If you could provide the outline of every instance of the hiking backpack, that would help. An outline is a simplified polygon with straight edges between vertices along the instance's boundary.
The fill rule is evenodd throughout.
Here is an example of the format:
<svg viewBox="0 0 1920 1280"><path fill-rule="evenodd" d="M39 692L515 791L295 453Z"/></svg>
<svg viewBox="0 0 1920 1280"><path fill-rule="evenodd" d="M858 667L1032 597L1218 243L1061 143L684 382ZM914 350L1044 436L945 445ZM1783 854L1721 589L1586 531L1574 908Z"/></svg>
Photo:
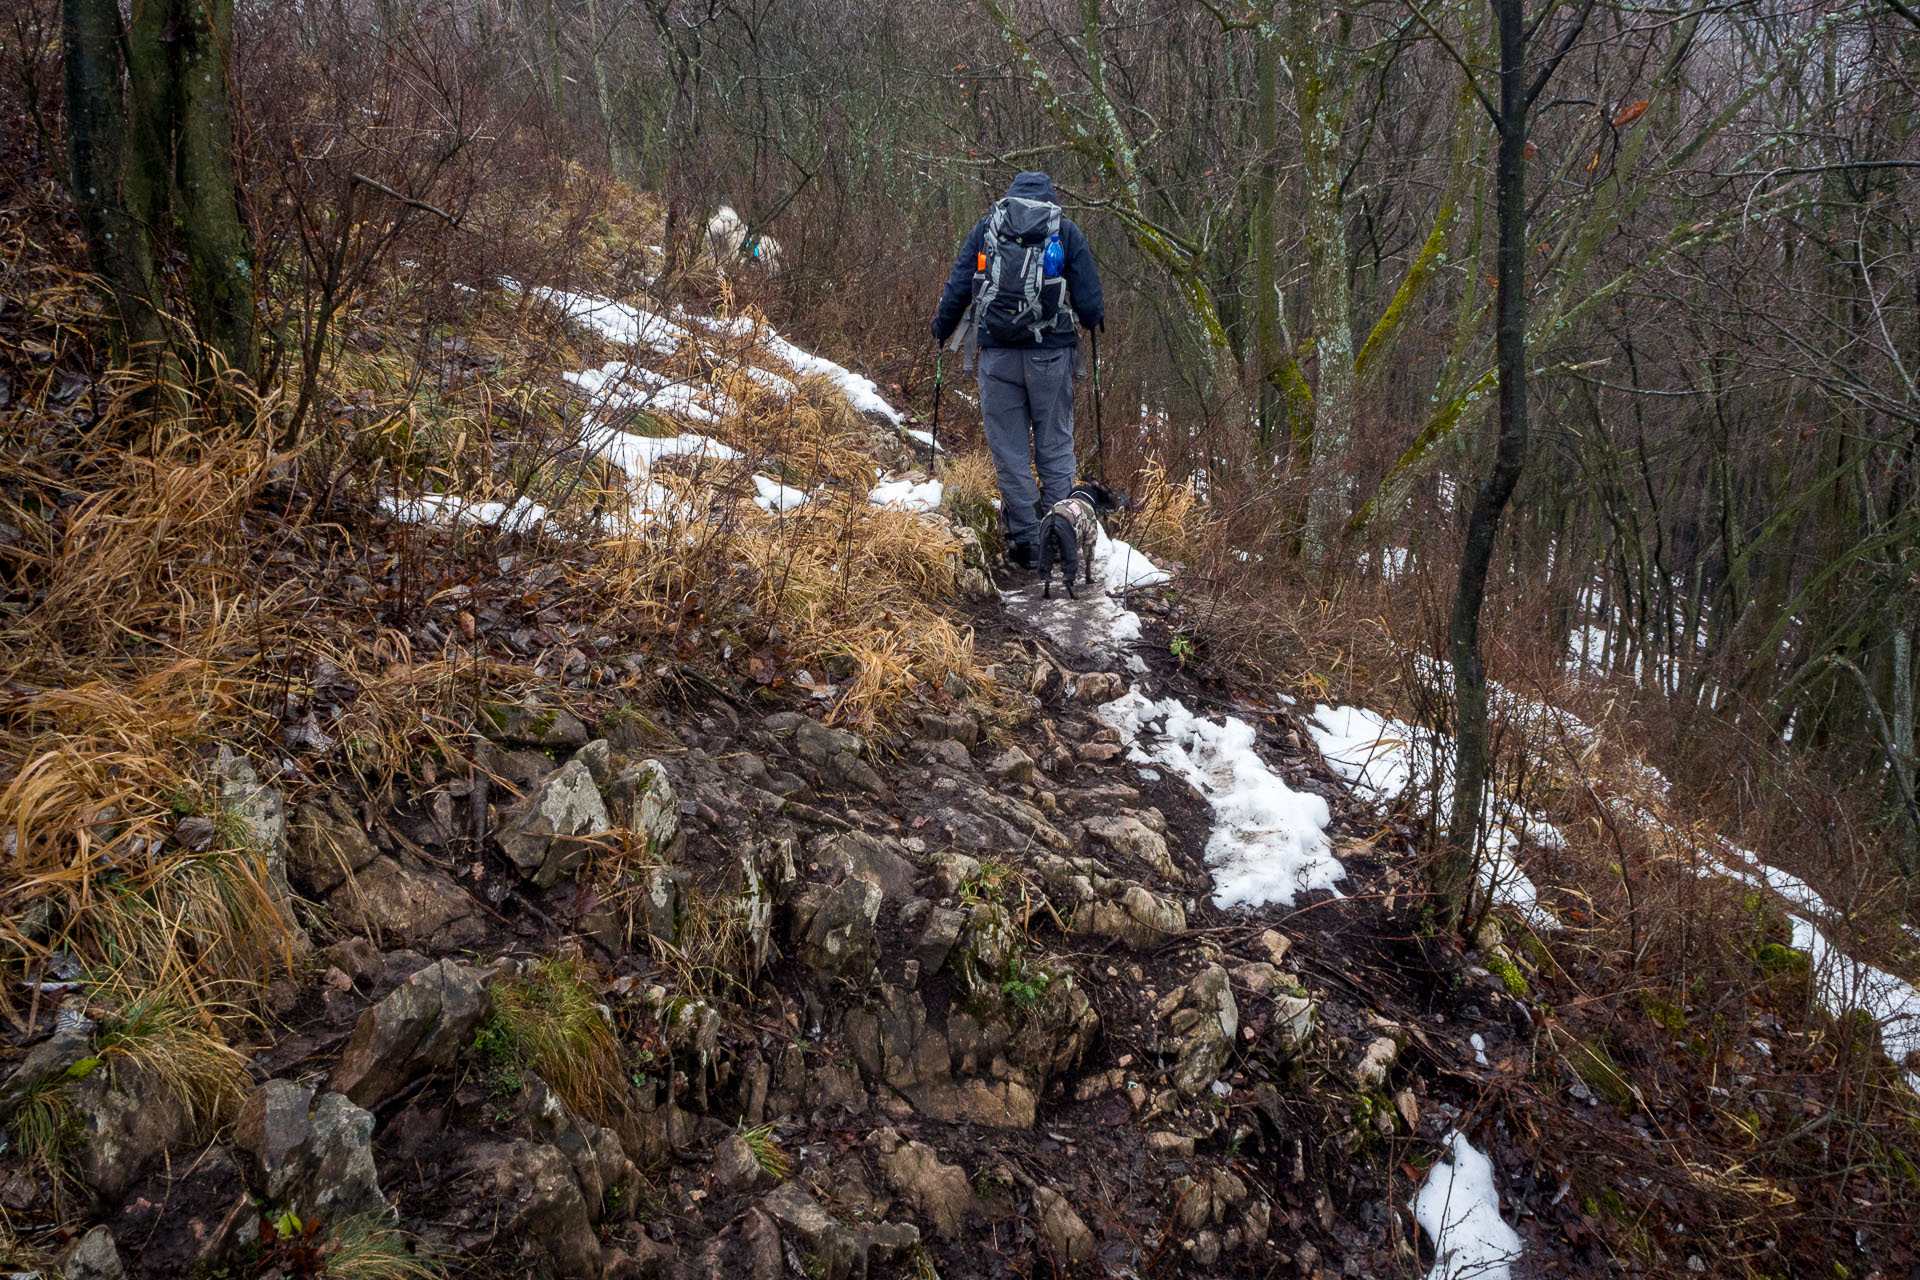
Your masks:
<svg viewBox="0 0 1920 1280"><path fill-rule="evenodd" d="M1075 323L1064 276L1045 272L1046 247L1059 235L1063 212L1058 204L1009 195L996 203L989 214L975 274L973 312L976 325L995 342L1010 345L1041 341L1045 333L1074 331Z"/></svg>

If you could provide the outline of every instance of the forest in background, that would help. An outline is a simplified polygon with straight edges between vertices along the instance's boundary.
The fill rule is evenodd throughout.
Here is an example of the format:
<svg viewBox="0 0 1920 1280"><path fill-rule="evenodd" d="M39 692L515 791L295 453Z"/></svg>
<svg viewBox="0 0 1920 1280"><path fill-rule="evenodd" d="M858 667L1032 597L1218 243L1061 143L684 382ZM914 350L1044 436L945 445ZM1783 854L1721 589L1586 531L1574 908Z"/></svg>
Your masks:
<svg viewBox="0 0 1920 1280"><path fill-rule="evenodd" d="M358 534L374 499L466 492L547 498L579 410L555 384L596 349L526 303L474 300L502 282L766 318L930 418L937 356L926 325L960 237L1016 171L1045 168L1091 240L1108 288L1099 438L1082 388L1081 460L1144 498L1123 532L1181 570L1173 656L1224 696L1298 695L1393 708L1445 740L1457 727L1447 656L1472 512L1501 453L1502 171L1524 173L1521 313L1531 430L1490 555L1479 641L1494 682L1578 714L1599 736L1545 769L1539 727L1498 720L1490 747L1496 792L1567 819L1572 851L1533 851L1535 878L1586 904L1534 974L1659 1067L1634 1085L1684 1101L1716 1067L1664 1062L1673 1018L1742 1027L1780 977L1754 971L1783 921L1673 868L1670 849L1615 824L1633 796L1607 775L1637 750L1672 779L1675 828L1717 832L1812 881L1844 920L1846 952L1906 970L1920 845L1913 647L1920 592L1920 258L1916 258L1920 20L1904 0L1783 5L1452 4L964 3L211 3L30 0L3 20L11 323L39 336L5 356L12 421L59 424L8 480L12 715L37 733L74 709L46 690L115 668L125 643L156 663L205 621L206 650L250 673L301 627L234 545L264 502ZM1912 1191L1907 1097L1842 1035L1795 1062L1841 1117L1733 1131L1730 1149L1798 1189L1809 1234L1857 1225L1845 1193L1857 1173L1890 1223ZM395 537L396 591L365 643L390 682L389 737L364 773L392 795L420 753L400 732L410 632L432 605L426 544ZM738 548L719 541L682 565L621 564L650 627L679 645L704 630ZM723 202L780 247L779 268L712 260L707 221ZM1498 129L1504 15L1525 18L1508 70L1538 90L1516 138ZM1710 1191L1760 1256L1770 1194L1733 1175ZM85 855L98 795L130 785L108 768L59 797ZM950 353L941 433L959 451L974 433ZM1437 800L1406 829L1427 854L1443 849L1450 816ZM894 652L850 664L866 687L927 658ZM213 677L169 707L230 707ZM971 664L950 625L939 662ZM32 811L19 756L9 795Z"/></svg>
<svg viewBox="0 0 1920 1280"><path fill-rule="evenodd" d="M230 22L239 216L264 307L252 359L265 381L293 378L284 431L301 437L342 302L400 256L449 292L465 278L515 272L567 285L579 262L534 262L525 229L572 207L561 193L616 179L662 196L665 263L627 265L634 286L670 296L694 266L710 212L725 200L784 247L781 271L750 286L779 319L799 318L834 351L885 369L928 409L934 348L921 334L955 243L1016 170L1046 168L1091 236L1115 301L1104 345L1107 467L1125 476L1149 461L1202 497L1218 528L1196 568L1220 601L1213 656L1256 660L1248 597L1363 601L1393 636L1438 651L1461 530L1495 437L1494 21L1475 5L1288 3L1242 12L1204 3L864 4L589 0L585 3L210 5L216 28ZM1494 670L1537 681L1579 670L1631 705L1655 752L1732 817L1824 843L1835 866L1915 868L1916 433L1920 431L1920 263L1916 263L1915 13L1896 0L1853 3L1547 6L1531 15L1538 66L1559 59L1528 119L1526 314L1534 440L1490 573ZM42 155L53 155L61 83L56 5L14 8L13 81Z"/></svg>

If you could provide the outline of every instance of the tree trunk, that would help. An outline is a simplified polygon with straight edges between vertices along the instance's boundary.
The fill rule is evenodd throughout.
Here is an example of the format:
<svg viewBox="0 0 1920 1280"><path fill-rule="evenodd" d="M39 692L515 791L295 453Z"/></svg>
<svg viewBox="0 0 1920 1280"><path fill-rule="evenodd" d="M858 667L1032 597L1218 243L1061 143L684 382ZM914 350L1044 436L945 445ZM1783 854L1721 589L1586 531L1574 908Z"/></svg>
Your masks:
<svg viewBox="0 0 1920 1280"><path fill-rule="evenodd" d="M122 82L122 23L116 0L65 0L63 7L63 41L70 192L87 244L90 263L109 300L111 340L115 359L156 359L165 337L161 316L155 304L156 287L146 231L130 207L126 182L131 148Z"/></svg>
<svg viewBox="0 0 1920 1280"><path fill-rule="evenodd" d="M176 86L175 223L187 249L196 329L204 341L220 354L229 368L256 380L259 352L255 321L255 287L252 239L242 214L233 163L233 130L228 70L232 41L233 0L173 0L173 65Z"/></svg>
<svg viewBox="0 0 1920 1280"><path fill-rule="evenodd" d="M1455 928L1469 917L1481 833L1483 801L1488 766L1487 683L1478 641L1488 570L1503 514L1524 467L1527 452L1525 255L1527 220L1525 168L1528 121L1527 87L1524 79L1527 41L1522 0L1492 0L1500 49L1498 143L1496 178L1497 255L1496 336L1499 432L1494 463L1479 486L1468 524L1450 620L1449 639L1455 689L1455 786L1445 849L1434 876L1445 922Z"/></svg>
<svg viewBox="0 0 1920 1280"><path fill-rule="evenodd" d="M1255 29L1256 144L1260 155L1254 170L1255 188L1250 220L1255 277L1256 370L1259 439L1263 451L1271 449L1282 410L1274 378L1282 357L1279 306L1277 291L1277 245L1276 204L1279 175L1277 104L1278 59L1275 46L1278 37L1269 23Z"/></svg>

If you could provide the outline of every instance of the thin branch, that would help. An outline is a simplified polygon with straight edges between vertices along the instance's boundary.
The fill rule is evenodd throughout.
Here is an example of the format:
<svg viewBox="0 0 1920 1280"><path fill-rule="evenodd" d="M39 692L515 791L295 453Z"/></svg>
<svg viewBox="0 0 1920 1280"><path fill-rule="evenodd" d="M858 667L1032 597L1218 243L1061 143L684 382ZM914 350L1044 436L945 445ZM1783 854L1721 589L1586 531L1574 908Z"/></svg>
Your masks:
<svg viewBox="0 0 1920 1280"><path fill-rule="evenodd" d="M1500 123L1500 113L1481 86L1476 72L1450 40L1425 14L1415 0L1408 0L1409 9L1417 20L1437 39L1444 49L1462 69L1468 84L1497 128Z"/></svg>
<svg viewBox="0 0 1920 1280"><path fill-rule="evenodd" d="M457 217L431 204L406 195L385 184L366 175L356 172L350 175L350 183L367 186L405 205L436 215L456 229L465 230Z"/></svg>
<svg viewBox="0 0 1920 1280"><path fill-rule="evenodd" d="M1595 6L1595 0L1585 0L1583 7L1552 56L1541 70L1526 93L1525 102L1529 109L1548 83L1559 64L1571 49L1584 29Z"/></svg>

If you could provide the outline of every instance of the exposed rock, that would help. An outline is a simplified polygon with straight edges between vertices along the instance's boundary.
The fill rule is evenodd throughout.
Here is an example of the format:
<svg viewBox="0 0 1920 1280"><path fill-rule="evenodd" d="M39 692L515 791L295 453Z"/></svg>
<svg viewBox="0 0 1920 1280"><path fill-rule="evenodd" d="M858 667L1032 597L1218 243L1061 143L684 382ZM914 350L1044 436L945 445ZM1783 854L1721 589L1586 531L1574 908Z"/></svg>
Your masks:
<svg viewBox="0 0 1920 1280"><path fill-rule="evenodd" d="M164 1087L136 1062L121 1060L109 1068L98 1068L67 1088L82 1130L75 1159L81 1179L105 1200L117 1200L137 1177L174 1146L187 1140L193 1129L191 1118L175 1091Z"/></svg>
<svg viewBox="0 0 1920 1280"><path fill-rule="evenodd" d="M331 1217L384 1210L388 1205L378 1186L372 1148L373 1116L337 1092L321 1093L311 1113L311 1132L303 1148L290 1157L283 1168L293 1171L288 1202Z"/></svg>
<svg viewBox="0 0 1920 1280"><path fill-rule="evenodd" d="M525 877L541 888L549 887L584 863L589 847L580 838L606 831L611 824L607 810L586 766L573 759L549 776L530 798L512 810L497 837L503 851Z"/></svg>
<svg viewBox="0 0 1920 1280"><path fill-rule="evenodd" d="M1268 962L1277 967L1282 965L1292 941L1284 935L1273 929L1265 929L1255 939L1255 944L1265 955Z"/></svg>
<svg viewBox="0 0 1920 1280"><path fill-rule="evenodd" d="M646 852L651 856L669 860L677 855L681 840L679 802L664 766L658 760L646 759L619 772L605 787L605 801L613 824L631 831L643 841Z"/></svg>
<svg viewBox="0 0 1920 1280"><path fill-rule="evenodd" d="M837 1221L809 1194L794 1182L788 1182L764 1197L760 1206L781 1226L796 1235L819 1261L821 1280L843 1280L859 1271L864 1271L866 1245L863 1239Z"/></svg>
<svg viewBox="0 0 1920 1280"><path fill-rule="evenodd" d="M352 875L332 893L330 900L337 921L349 929L395 935L400 939L441 951L474 944L485 934L475 917L477 907L470 895L442 873L402 865L397 859L382 855Z"/></svg>
<svg viewBox="0 0 1920 1280"><path fill-rule="evenodd" d="M1033 1193L1035 1205L1039 1212L1056 1258L1072 1266L1092 1259L1095 1241L1091 1231L1064 1196L1048 1187L1036 1186Z"/></svg>
<svg viewBox="0 0 1920 1280"><path fill-rule="evenodd" d="M596 787L604 789L612 782L614 775L613 771L611 745L605 738L588 741L574 753L573 759L578 761L586 768Z"/></svg>
<svg viewBox="0 0 1920 1280"><path fill-rule="evenodd" d="M1313 1033L1317 1017L1317 1007L1311 999L1302 995L1283 993L1275 997L1271 1015L1272 1049L1283 1058L1291 1058L1305 1048Z"/></svg>
<svg viewBox="0 0 1920 1280"><path fill-rule="evenodd" d="M465 1197L473 1222L487 1231L481 1238L510 1246L527 1267L527 1273L571 1277L601 1277L602 1253L572 1161L555 1146L523 1139L508 1144L480 1143L467 1148L465 1156L471 1182Z"/></svg>
<svg viewBox="0 0 1920 1280"><path fill-rule="evenodd" d="M1071 695L1076 701L1096 704L1108 702L1123 696L1126 691L1125 682L1121 676L1114 672L1097 671L1076 675L1071 682Z"/></svg>
<svg viewBox="0 0 1920 1280"><path fill-rule="evenodd" d="M729 1190L751 1190L773 1182L773 1178L760 1163L745 1140L738 1135L732 1135L722 1141L715 1150L712 1165L713 1176L720 1186Z"/></svg>
<svg viewBox="0 0 1920 1280"><path fill-rule="evenodd" d="M310 1110L314 1089L286 1079L271 1079L255 1089L241 1109L232 1134L235 1147L253 1157L248 1164L249 1179L272 1198L279 1199L289 1157L306 1143L311 1133Z"/></svg>
<svg viewBox="0 0 1920 1280"><path fill-rule="evenodd" d="M1165 838L1134 816L1096 816L1084 819L1083 826L1089 836L1117 853L1133 858L1145 864L1165 879L1178 880L1181 873L1172 858Z"/></svg>
<svg viewBox="0 0 1920 1280"><path fill-rule="evenodd" d="M1383 1084L1398 1058L1399 1046L1394 1037L1382 1036L1371 1041L1353 1068L1353 1078L1362 1091L1371 1092Z"/></svg>
<svg viewBox="0 0 1920 1280"><path fill-rule="evenodd" d="M288 868L296 887L320 897L332 893L352 874L360 871L373 861L376 851L357 816L342 796L329 789L298 805L289 828Z"/></svg>
<svg viewBox="0 0 1920 1280"><path fill-rule="evenodd" d="M900 897L911 896L917 868L906 856L896 840L856 831L825 836L817 841L814 855L823 867L831 867L878 884L886 895Z"/></svg>
<svg viewBox="0 0 1920 1280"><path fill-rule="evenodd" d="M951 769L966 769L971 763L971 758L967 748L958 742L950 739L932 740L922 739L918 744L921 755L930 762L944 765Z"/></svg>
<svg viewBox="0 0 1920 1280"><path fill-rule="evenodd" d="M800 960L823 977L857 981L871 973L878 959L875 925L884 895L878 885L861 877L849 877L833 888L813 894L810 914L802 921L803 903L796 901L796 938Z"/></svg>
<svg viewBox="0 0 1920 1280"><path fill-rule="evenodd" d="M932 855L930 862L933 874L933 888L938 897L952 898L958 895L962 887L972 881L981 873L981 863L977 859L958 852L946 851Z"/></svg>
<svg viewBox="0 0 1920 1280"><path fill-rule="evenodd" d="M6 1123L38 1086L66 1073L72 1066L91 1053L90 1031L85 1027L75 1024L57 1025L53 1033L32 1048L0 1088L0 1123Z"/></svg>
<svg viewBox="0 0 1920 1280"><path fill-rule="evenodd" d="M1195 1142L1193 1137L1167 1131L1158 1131L1147 1134L1146 1141L1147 1149L1156 1155L1183 1158L1189 1158L1194 1154Z"/></svg>
<svg viewBox="0 0 1920 1280"><path fill-rule="evenodd" d="M1069 923L1074 931L1115 938L1130 948L1141 950L1155 948L1186 930L1185 910L1177 900L1155 893L1138 884L1127 884L1117 900L1088 901L1076 909Z"/></svg>
<svg viewBox="0 0 1920 1280"><path fill-rule="evenodd" d="M978 742L978 725L973 717L959 713L944 716L924 711L920 716L922 737L934 741L949 740L957 742L965 749L970 749Z"/></svg>
<svg viewBox="0 0 1920 1280"><path fill-rule="evenodd" d="M1174 1087L1188 1099L1198 1098L1210 1088L1230 1055L1238 1024L1238 1012L1226 971L1218 965L1211 965L1190 983L1183 996L1185 1006L1201 1015L1182 1041L1173 1076Z"/></svg>
<svg viewBox="0 0 1920 1280"><path fill-rule="evenodd" d="M587 744L588 736L585 725L566 708L502 702L484 705L482 728L489 738L508 745L540 748L552 751L576 749Z"/></svg>
<svg viewBox="0 0 1920 1280"><path fill-rule="evenodd" d="M279 789L262 782L250 763L223 744L215 768L219 781L219 801L221 809L236 816L246 826L248 843L278 856L285 850L286 818L284 798Z"/></svg>
<svg viewBox="0 0 1920 1280"><path fill-rule="evenodd" d="M1079 760L1090 763L1107 763L1119 757L1125 749L1118 743L1098 741L1093 741L1081 744L1074 752Z"/></svg>
<svg viewBox="0 0 1920 1280"><path fill-rule="evenodd" d="M960 911L934 906L927 914L926 922L914 954L920 965L922 973L930 974L939 970L945 963L958 939L964 918Z"/></svg>
<svg viewBox="0 0 1920 1280"><path fill-rule="evenodd" d="M58 1272L64 1280L122 1280L125 1274L115 1241L109 1229L103 1225L92 1227L62 1258Z"/></svg>
<svg viewBox="0 0 1920 1280"><path fill-rule="evenodd" d="M965 1172L958 1166L941 1162L933 1148L917 1141L905 1141L891 1128L881 1128L867 1139L879 1154L878 1162L891 1187L933 1223L935 1232L944 1239L958 1238L966 1218L975 1208L975 1199Z"/></svg>
<svg viewBox="0 0 1920 1280"><path fill-rule="evenodd" d="M1036 1097L1031 1089L1013 1081L970 1080L920 1087L908 1095L917 1110L932 1119L951 1122L968 1121L993 1127L1032 1128L1036 1113Z"/></svg>
<svg viewBox="0 0 1920 1280"><path fill-rule="evenodd" d="M388 1203L379 1188L372 1150L373 1116L338 1093L322 1093L315 1102L312 1088L278 1078L261 1085L244 1106L234 1130L235 1145L252 1157L245 1167L249 1182L271 1206L332 1217L386 1210Z"/></svg>
<svg viewBox="0 0 1920 1280"><path fill-rule="evenodd" d="M1034 779L1035 761L1017 746L1012 746L995 758L986 765L986 772L1000 782L1015 785L1029 785Z"/></svg>
<svg viewBox="0 0 1920 1280"><path fill-rule="evenodd" d="M526 1111L534 1132L570 1160L590 1220L598 1224L611 1204L629 1205L629 1193L639 1181L638 1171L612 1130L596 1125L577 1114L538 1076L530 1076L524 1097Z"/></svg>
<svg viewBox="0 0 1920 1280"><path fill-rule="evenodd" d="M377 1106L410 1080L429 1070L450 1065L467 1045L490 1006L490 993L479 972L450 960L443 960L412 975L385 999L363 1012L332 1075L331 1088L363 1106Z"/></svg>

